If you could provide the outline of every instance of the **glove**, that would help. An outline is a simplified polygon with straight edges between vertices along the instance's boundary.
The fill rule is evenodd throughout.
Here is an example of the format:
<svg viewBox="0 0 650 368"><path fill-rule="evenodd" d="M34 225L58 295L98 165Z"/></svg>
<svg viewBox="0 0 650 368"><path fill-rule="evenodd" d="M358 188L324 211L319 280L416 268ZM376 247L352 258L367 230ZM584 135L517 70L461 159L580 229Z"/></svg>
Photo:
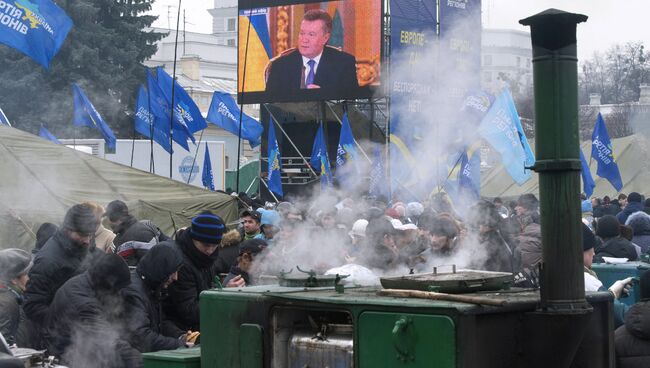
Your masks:
<svg viewBox="0 0 650 368"><path fill-rule="evenodd" d="M628 278L616 281L613 285L610 286L608 290L614 295L615 299L619 299L621 296L626 295L631 287L631 282L632 284L633 277L628 277Z"/></svg>

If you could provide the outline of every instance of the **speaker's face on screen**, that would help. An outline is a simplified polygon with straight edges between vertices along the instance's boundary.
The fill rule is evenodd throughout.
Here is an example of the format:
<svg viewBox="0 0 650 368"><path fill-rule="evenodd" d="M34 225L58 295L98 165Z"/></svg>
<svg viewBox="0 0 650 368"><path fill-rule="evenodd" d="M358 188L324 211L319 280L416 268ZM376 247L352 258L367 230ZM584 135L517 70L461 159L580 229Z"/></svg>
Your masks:
<svg viewBox="0 0 650 368"><path fill-rule="evenodd" d="M324 22L320 20L311 21L303 20L301 24L299 36L299 43L298 48L301 55L307 58L313 58L317 56L322 52L324 47L329 39L330 33L326 32Z"/></svg>

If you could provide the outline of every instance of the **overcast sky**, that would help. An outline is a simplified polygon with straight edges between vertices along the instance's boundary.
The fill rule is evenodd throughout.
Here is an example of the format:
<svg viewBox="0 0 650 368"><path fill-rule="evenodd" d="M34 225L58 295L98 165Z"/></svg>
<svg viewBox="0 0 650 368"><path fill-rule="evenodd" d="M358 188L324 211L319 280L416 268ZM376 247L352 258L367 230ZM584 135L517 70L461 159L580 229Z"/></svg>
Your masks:
<svg viewBox="0 0 650 368"><path fill-rule="evenodd" d="M623 1L607 0L483 0L483 26L487 28L503 28L523 30L529 29L518 24L518 20L550 8L555 8L567 11L582 13L590 17L588 21L578 26L578 39L579 57L582 59L590 57L594 51L604 51L613 44L631 41L643 41L646 46L650 48L650 29L648 25L650 14L650 0L627 0ZM215 0L186 0L182 2L186 17L186 30L203 33L211 33L212 29L211 17L206 10L213 7ZM160 17L153 25L166 28L170 24L175 27L178 0L156 0L153 12Z"/></svg>

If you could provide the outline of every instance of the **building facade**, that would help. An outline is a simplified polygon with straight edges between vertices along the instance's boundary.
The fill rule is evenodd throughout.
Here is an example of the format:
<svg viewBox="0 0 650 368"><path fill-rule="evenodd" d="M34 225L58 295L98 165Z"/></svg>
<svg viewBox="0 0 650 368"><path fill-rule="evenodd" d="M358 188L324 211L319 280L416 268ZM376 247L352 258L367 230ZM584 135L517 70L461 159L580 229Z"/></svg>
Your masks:
<svg viewBox="0 0 650 368"><path fill-rule="evenodd" d="M532 50L530 33L522 31L506 29L483 29L482 33L481 60L481 87L486 90L495 93L500 91L505 85L512 89L512 84L525 88L532 86Z"/></svg>

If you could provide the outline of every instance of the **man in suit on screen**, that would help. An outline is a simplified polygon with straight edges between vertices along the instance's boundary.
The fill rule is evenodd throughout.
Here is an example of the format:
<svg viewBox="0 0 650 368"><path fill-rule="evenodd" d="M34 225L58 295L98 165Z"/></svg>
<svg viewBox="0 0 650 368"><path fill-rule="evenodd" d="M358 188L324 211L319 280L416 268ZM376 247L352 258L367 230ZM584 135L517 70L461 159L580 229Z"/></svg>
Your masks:
<svg viewBox="0 0 650 368"><path fill-rule="evenodd" d="M266 85L266 92L277 95L299 95L301 90L310 89L321 91L322 95L332 99L339 98L354 97L359 88L356 72L356 61L354 56L327 45L332 29L332 19L326 11L319 9L313 9L305 13L301 24L297 48L286 51L271 62Z"/></svg>

